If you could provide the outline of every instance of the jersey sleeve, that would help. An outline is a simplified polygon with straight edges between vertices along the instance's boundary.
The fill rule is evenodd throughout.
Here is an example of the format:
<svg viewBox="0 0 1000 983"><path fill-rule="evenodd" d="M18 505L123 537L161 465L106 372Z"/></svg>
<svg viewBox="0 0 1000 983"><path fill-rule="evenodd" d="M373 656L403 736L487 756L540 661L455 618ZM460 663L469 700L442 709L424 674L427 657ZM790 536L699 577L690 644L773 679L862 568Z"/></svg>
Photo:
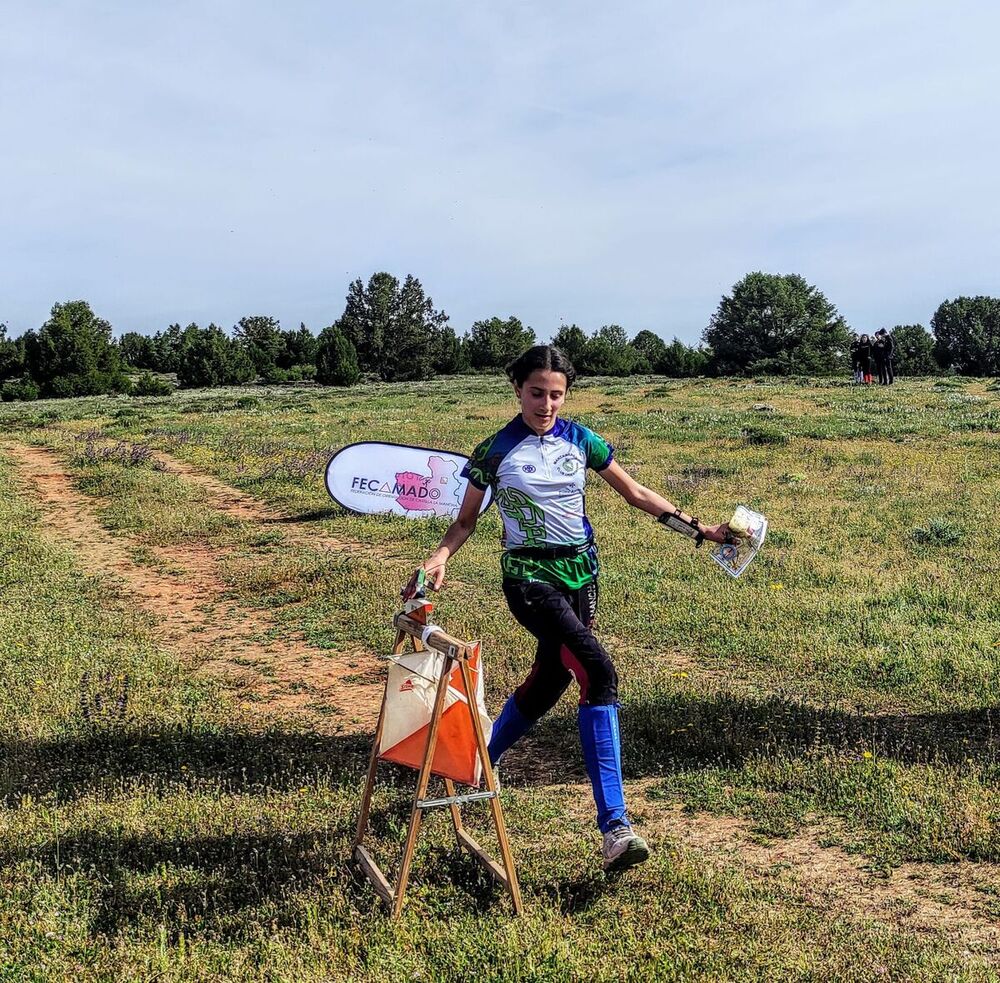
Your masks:
<svg viewBox="0 0 1000 983"><path fill-rule="evenodd" d="M614 447L597 434L592 431L587 430L584 445L587 467L599 472L605 469L613 461Z"/></svg>
<svg viewBox="0 0 1000 983"><path fill-rule="evenodd" d="M491 448L495 441L495 434L477 446L461 471L461 477L466 478L470 484L480 490L484 490L489 486L495 483L497 462L495 456L490 454Z"/></svg>

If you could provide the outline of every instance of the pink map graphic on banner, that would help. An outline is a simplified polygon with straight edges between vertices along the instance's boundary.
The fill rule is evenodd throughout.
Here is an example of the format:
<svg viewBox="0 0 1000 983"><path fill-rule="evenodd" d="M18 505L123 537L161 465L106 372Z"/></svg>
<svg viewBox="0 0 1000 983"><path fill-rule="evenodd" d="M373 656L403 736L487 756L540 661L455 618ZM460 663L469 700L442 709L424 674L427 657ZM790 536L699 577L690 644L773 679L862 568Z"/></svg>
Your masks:
<svg viewBox="0 0 1000 983"><path fill-rule="evenodd" d="M409 511L431 511L441 515L451 514L455 512L459 504L458 493L458 469L454 463L432 455L427 462L430 476L409 471L395 473L396 485L403 490L395 497L398 504Z"/></svg>

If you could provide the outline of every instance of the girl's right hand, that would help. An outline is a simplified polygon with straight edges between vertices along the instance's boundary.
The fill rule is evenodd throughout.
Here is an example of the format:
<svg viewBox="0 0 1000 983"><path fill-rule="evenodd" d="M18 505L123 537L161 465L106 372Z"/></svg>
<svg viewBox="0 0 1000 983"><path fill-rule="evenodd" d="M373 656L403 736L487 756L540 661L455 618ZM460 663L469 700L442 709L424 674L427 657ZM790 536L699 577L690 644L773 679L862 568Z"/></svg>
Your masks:
<svg viewBox="0 0 1000 983"><path fill-rule="evenodd" d="M435 591L439 590L445 575L446 563L441 562L425 564L414 571L401 593L404 601L408 600L415 596L418 590L426 587Z"/></svg>
<svg viewBox="0 0 1000 983"><path fill-rule="evenodd" d="M439 561L426 564L424 567L427 585L434 591L439 591L444 582L446 573L446 561Z"/></svg>

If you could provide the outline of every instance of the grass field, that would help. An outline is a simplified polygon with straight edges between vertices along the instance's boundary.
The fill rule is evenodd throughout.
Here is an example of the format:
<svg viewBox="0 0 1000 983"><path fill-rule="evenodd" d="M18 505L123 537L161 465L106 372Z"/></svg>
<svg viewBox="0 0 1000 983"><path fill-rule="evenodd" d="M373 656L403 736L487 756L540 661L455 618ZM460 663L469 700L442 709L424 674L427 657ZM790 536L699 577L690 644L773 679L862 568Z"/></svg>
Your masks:
<svg viewBox="0 0 1000 983"><path fill-rule="evenodd" d="M852 387L840 381L588 380L572 392L565 413L607 436L626 470L706 521L723 521L740 501L766 512L772 523L767 546L744 578L730 583L706 556L628 507L597 478L589 483L588 508L603 556L600 632L621 673L624 761L631 812L655 849L650 862L615 881L603 878L570 695L503 764L503 800L527 907L524 918L453 846L446 815L433 815L422 832L404 918L393 924L346 865L400 583L443 534L445 523L350 515L329 502L321 478L331 451L358 439L404 442L465 452L515 414L514 399L498 379L466 379L332 391L314 388L215 390L154 399L94 398L0 407L0 980L365 980L996 979L1000 974L1000 698L1000 385L984 380L911 380L889 389ZM492 509L452 564L434 618L455 635L484 639L488 704L494 712L529 668L533 644L507 613L499 590L497 514ZM375 851L390 869L405 833L413 773L386 770L375 808ZM487 839L485 813L470 809L471 825Z"/></svg>

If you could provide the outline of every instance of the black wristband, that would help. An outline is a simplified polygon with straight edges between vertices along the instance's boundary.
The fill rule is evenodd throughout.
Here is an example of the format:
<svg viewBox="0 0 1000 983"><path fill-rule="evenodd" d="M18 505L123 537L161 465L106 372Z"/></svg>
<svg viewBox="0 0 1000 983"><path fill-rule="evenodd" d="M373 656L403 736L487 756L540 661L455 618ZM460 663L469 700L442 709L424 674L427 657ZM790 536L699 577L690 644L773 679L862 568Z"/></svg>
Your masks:
<svg viewBox="0 0 1000 983"><path fill-rule="evenodd" d="M656 520L671 530L693 539L696 547L700 547L705 538L699 527L699 521L695 516L689 520L682 518L681 509L676 509L672 512L664 511Z"/></svg>

